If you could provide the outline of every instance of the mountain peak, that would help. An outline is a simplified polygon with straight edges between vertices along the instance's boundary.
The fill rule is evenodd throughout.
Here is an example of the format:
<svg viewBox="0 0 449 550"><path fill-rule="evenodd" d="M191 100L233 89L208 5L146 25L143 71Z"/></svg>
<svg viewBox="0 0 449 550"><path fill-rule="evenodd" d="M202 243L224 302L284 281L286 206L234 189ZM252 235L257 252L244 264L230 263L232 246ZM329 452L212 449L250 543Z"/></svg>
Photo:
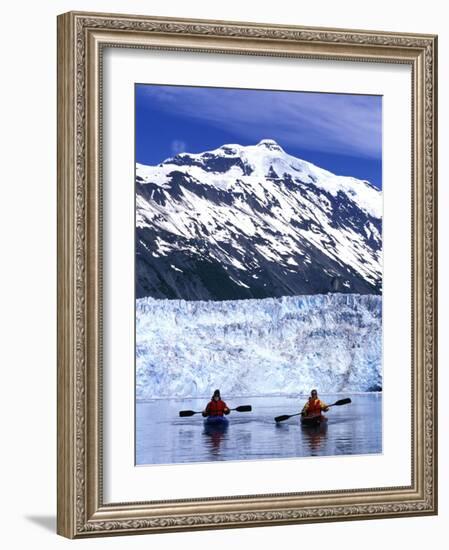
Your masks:
<svg viewBox="0 0 449 550"><path fill-rule="evenodd" d="M264 139L255 145L226 144L217 149L200 153L179 155L155 167L138 165L136 171L136 211L137 297L150 296L157 298L195 300L230 300L310 294L344 293L379 294L382 288L382 199L380 191L360 180L354 178L335 175L308 162L289 155L273 139Z"/></svg>
<svg viewBox="0 0 449 550"><path fill-rule="evenodd" d="M259 147L264 147L272 151L277 151L284 152L282 148L275 140L271 139L263 139L256 145Z"/></svg>

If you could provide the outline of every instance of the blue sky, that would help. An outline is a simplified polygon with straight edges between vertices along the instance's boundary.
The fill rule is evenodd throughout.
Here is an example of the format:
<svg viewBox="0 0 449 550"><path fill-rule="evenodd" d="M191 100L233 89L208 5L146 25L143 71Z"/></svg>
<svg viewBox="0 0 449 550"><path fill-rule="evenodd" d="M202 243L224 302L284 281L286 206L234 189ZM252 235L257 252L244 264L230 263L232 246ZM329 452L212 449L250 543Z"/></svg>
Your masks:
<svg viewBox="0 0 449 550"><path fill-rule="evenodd" d="M382 187L382 97L377 96L220 88L137 84L135 88L136 107L136 161L143 164L154 165L177 153L184 152L196 153L216 148L226 143L238 143L242 145L253 145L266 138L274 139L290 154L314 163L339 175L346 175L368 180L378 187Z"/></svg>

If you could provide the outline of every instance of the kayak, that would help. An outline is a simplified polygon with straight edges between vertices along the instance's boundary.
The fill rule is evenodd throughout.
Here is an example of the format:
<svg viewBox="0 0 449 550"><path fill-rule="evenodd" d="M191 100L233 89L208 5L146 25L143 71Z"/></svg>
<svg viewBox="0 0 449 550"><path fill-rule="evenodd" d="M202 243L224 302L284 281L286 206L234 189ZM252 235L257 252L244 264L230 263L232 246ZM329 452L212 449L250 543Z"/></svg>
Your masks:
<svg viewBox="0 0 449 550"><path fill-rule="evenodd" d="M314 427L322 425L327 423L327 419L325 416L321 415L317 414L319 415L307 416L302 416L301 419L301 425L305 427Z"/></svg>
<svg viewBox="0 0 449 550"><path fill-rule="evenodd" d="M229 421L226 417L222 416L210 416L205 419L204 424L208 427L210 427L220 429L228 427Z"/></svg>

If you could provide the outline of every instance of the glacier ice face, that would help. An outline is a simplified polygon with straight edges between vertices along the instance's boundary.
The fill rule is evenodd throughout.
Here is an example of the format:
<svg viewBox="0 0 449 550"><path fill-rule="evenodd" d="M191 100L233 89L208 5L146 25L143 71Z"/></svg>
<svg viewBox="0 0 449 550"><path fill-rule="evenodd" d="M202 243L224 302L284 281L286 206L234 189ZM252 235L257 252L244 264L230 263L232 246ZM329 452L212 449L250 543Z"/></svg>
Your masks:
<svg viewBox="0 0 449 550"><path fill-rule="evenodd" d="M199 301L140 299L136 300L136 396L137 400L172 397L209 397L214 388L220 388L224 396L270 395L308 393L313 386L323 393L369 391L382 388L382 298L377 295L329 294L228 301Z"/></svg>

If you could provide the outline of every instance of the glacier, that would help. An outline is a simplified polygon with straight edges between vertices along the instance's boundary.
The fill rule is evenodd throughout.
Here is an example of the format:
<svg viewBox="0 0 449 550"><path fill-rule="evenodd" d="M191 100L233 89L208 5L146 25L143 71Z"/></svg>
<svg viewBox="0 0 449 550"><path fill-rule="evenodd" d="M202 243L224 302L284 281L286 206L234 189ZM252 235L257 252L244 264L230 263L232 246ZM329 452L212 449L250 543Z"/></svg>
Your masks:
<svg viewBox="0 0 449 550"><path fill-rule="evenodd" d="M313 386L323 393L378 391L382 388L382 297L378 295L334 294L289 296L273 298L220 301L194 301L142 298L136 300L136 400L144 400L162 398L209 397L215 388L219 388L224 396L242 397L247 396L308 394Z"/></svg>

